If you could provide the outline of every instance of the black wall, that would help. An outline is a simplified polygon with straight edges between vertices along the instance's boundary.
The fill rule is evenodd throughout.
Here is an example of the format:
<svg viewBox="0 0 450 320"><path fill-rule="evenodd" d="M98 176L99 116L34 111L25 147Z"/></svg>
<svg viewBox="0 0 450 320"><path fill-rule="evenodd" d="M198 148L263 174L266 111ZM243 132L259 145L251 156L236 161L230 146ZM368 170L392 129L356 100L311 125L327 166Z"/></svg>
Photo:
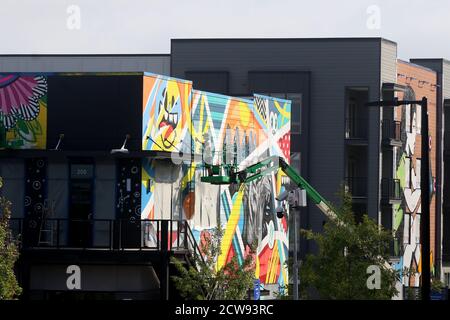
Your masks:
<svg viewBox="0 0 450 320"><path fill-rule="evenodd" d="M60 133L64 133L64 139L61 148L65 150L90 150L107 151L113 149L120 148L123 143L126 134L130 134L132 139L128 141L127 148L131 150L141 150L142 119L142 75L116 75L112 76L100 75L70 75L62 76L56 75L48 77L48 127L47 148L51 149L56 146Z"/></svg>

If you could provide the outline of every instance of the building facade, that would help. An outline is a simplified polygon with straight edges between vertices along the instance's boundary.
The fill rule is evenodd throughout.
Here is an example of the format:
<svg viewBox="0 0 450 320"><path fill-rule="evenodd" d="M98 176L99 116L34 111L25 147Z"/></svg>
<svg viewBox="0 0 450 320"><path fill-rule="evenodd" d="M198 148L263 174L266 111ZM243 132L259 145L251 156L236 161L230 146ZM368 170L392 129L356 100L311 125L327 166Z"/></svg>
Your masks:
<svg viewBox="0 0 450 320"><path fill-rule="evenodd" d="M215 162L227 158L245 165L269 155L283 155L328 201L339 202L336 192L343 184L352 194L356 216L366 214L394 232L395 240L392 247L393 264L397 269L409 268L417 271L399 283L399 289L418 286L420 282L420 148L420 107L414 105L391 108L366 107L365 103L371 101L428 97L429 104L430 166L432 187L431 220L431 260L434 275L444 280L450 276L450 242L447 188L448 134L449 113L445 112L450 104L450 63L443 59L412 59L408 62L397 60L397 43L381 38L337 38L329 39L172 39L170 55L114 56L5 56L0 59L1 72L33 72L33 76L46 78L48 94L42 95L43 79L36 78L37 88L29 107L17 112L22 118L14 123L14 117L4 118L4 133L1 172L8 187L1 192L9 198L18 217L25 217L39 199L48 199L44 207L63 217L81 218L138 220L155 219L187 220L197 244L218 224L227 225L221 263L234 256L242 260L253 240L258 240L258 266L256 273L264 287L274 292L286 284L287 274L283 267L289 242L287 231L288 222L274 219L275 196L285 187L283 178L275 175L242 190L231 187L205 185L199 181L202 169L199 161L207 149ZM300 226L320 232L326 219L313 205L300 211ZM140 225L137 232L134 224L125 224L125 246L134 246L141 241L142 229L157 229L159 225ZM157 283L166 276L159 266L147 274L147 291L164 289L149 283ZM26 118L38 105L41 112L36 119L47 113L47 129L26 122ZM300 256L316 251L314 243L301 239ZM109 152L121 145L127 134L128 154ZM88 232L81 244L99 240ZM147 70L173 78L143 74L140 70ZM40 193L34 189L34 180L46 189ZM64 133L61 150L55 147ZM81 217L71 216L72 212L85 212ZM90 182L84 181L78 174L86 174ZM95 72L99 74L76 74L81 72ZM115 75L101 72L123 72ZM175 231L172 239L180 239Z"/></svg>
<svg viewBox="0 0 450 320"><path fill-rule="evenodd" d="M419 182L417 172L420 172L420 155L414 147L420 140L417 124L417 106L408 106L396 109L385 107L381 108L364 106L369 101L387 100L427 96L429 103L431 148L430 153L433 188L432 202L430 206L431 218L431 251L434 274L440 277L441 242L435 240L440 237L440 221L442 213L442 149L443 98L439 96L444 80L425 60L408 63L397 60L397 43L377 38L335 39L188 39L172 40L171 57L171 75L195 80L201 86L212 86L227 93L245 96L247 91L264 93L268 95L290 97L292 101L292 132L291 157L300 160L294 164L308 180L325 198L337 203L336 193L343 183L352 194L355 215L366 214L393 231L396 239L392 249L393 261L396 268L402 269L406 267L417 271L415 277L403 279L399 286L401 299L402 287L417 286L420 280L420 239L416 238L420 229L420 209L416 206L420 201L420 190L416 190ZM301 216L301 226L319 232L322 228L325 218L316 208L309 206ZM303 240L300 255L316 250L313 245Z"/></svg>
<svg viewBox="0 0 450 320"><path fill-rule="evenodd" d="M256 277L265 291L278 292L287 284L288 226L286 218L277 219L275 209L278 205L274 197L285 189L283 174L272 174L246 186L216 186L200 182L200 178L204 172L204 157L208 156L212 164L232 163L244 166L274 155L283 156L289 161L290 139L290 101L258 95L247 99L194 90L192 82L150 73L47 73L3 74L1 81L1 160L0 173L4 181L2 192L13 204L12 228L21 238L22 252L19 264L19 277L27 298L43 299L74 296L145 299L170 297L171 285L169 275L174 271L168 263L169 256L199 250L198 246L218 224L225 230L218 263L221 267L235 256L240 263L249 254L254 254ZM70 283L71 271L81 274L80 282ZM255 244L257 248L255 254L249 249Z"/></svg>

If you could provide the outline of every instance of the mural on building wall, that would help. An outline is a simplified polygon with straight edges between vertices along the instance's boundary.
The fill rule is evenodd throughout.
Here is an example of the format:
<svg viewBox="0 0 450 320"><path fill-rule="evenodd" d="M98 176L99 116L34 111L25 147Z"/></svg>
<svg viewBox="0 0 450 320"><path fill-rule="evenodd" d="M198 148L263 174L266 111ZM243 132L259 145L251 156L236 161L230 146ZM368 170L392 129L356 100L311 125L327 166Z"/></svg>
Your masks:
<svg viewBox="0 0 450 320"><path fill-rule="evenodd" d="M219 267L236 256L241 262L249 252L252 244L257 243L256 265L255 276L259 278L262 284L278 284L283 287L288 281L285 263L288 257L288 228L286 218L277 219L275 209L278 205L274 197L283 190L283 174L279 172L270 174L257 181L242 186L230 185L217 186L200 182L203 162L222 163L237 163L242 168L273 155L284 156L289 162L290 154L290 120L291 106L290 101L255 95L253 100L242 99L195 90L191 90L193 84L181 80L146 74L144 78L143 111L143 126L142 149L146 150L171 152L181 169L177 190L172 187L170 192L179 193L179 197L172 196L173 201L179 201L180 218L188 220L198 242L220 223L223 227L225 232L222 244L222 253L218 262ZM156 161L149 158L142 163L142 186L141 219L157 219L162 217L155 213L155 208L160 200L155 194L159 187L154 175L158 167Z"/></svg>
<svg viewBox="0 0 450 320"><path fill-rule="evenodd" d="M399 181L402 192L402 203L393 205L393 230L398 240L396 244L396 254L401 256L400 262L396 265L397 269L405 269L409 270L410 274L405 274L402 281L404 286L418 287L420 283L421 257L420 221L421 215L421 191L420 187L421 181L421 105L405 105L397 111L397 116L401 121L401 134L402 146L396 150L396 177ZM412 86L407 86L406 90L403 95L403 99L408 100L416 100L416 95ZM430 118L430 137L433 138L432 128L433 126ZM430 174L433 168L430 156ZM430 177L430 183L434 182L434 177ZM430 207L431 214L433 211L433 202ZM433 255L433 248L431 248L431 258ZM432 150L430 142L430 155ZM435 263L431 260L432 265ZM431 188L432 193L434 188Z"/></svg>
<svg viewBox="0 0 450 320"><path fill-rule="evenodd" d="M47 116L47 81L46 77L38 75L34 76L26 75L0 75L0 148L27 149L46 149Z"/></svg>
<svg viewBox="0 0 450 320"><path fill-rule="evenodd" d="M256 95L253 102L199 91L193 91L193 124L191 133L195 151L214 163L237 163L241 168L272 155L281 155L289 160L290 140L290 102ZM248 253L252 244L257 242L256 265L255 275L264 284L278 284L283 287L287 282L287 271L284 266L288 253L288 232L286 218L280 219L276 218L275 209L277 205L275 197L282 189L282 174L279 172L268 175L257 181L240 186L232 185L219 187L220 207L210 213L219 215L216 217L209 217L209 221L218 220L224 228L224 235L221 247L223 253L219 258L218 264L219 268L235 255L241 263ZM205 193L196 192L196 201L200 202L196 207L195 213L205 211L200 209L212 207L210 202L216 201L215 195L201 196ZM200 240L200 235L207 230L207 226L194 223L193 228ZM195 190L203 184L197 182Z"/></svg>
<svg viewBox="0 0 450 320"><path fill-rule="evenodd" d="M142 173L141 196L141 219L155 219L154 210L154 196L155 182L155 165L154 161L150 158L145 158L147 159L143 159L142 168Z"/></svg>
<svg viewBox="0 0 450 320"><path fill-rule="evenodd" d="M177 148L181 143L189 145L189 142L182 140L182 136L187 129L190 123L190 113L191 103L192 83L188 81L175 79L149 73L145 73L143 79L143 87L142 150L178 152Z"/></svg>

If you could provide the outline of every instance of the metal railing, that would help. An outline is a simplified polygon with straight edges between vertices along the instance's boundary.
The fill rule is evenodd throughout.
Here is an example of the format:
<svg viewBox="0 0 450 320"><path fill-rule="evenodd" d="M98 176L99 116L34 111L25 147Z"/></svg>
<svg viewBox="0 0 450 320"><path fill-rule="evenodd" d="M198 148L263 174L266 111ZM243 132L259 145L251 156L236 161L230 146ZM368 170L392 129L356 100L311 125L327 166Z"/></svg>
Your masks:
<svg viewBox="0 0 450 320"><path fill-rule="evenodd" d="M399 179L383 178L381 181L381 196L383 200L401 200L401 192L400 181Z"/></svg>
<svg viewBox="0 0 450 320"><path fill-rule="evenodd" d="M349 192L351 193L352 197L367 197L367 178L363 177L345 177L345 182Z"/></svg>
<svg viewBox="0 0 450 320"><path fill-rule="evenodd" d="M88 249L103 249L116 250L133 249L144 250L148 249L159 250L187 250L201 256L200 251L187 221L181 220L146 219L140 220L118 219L65 219L11 218L10 223L10 228L14 237L19 240L20 248L50 248L63 249L67 248Z"/></svg>
<svg viewBox="0 0 450 320"><path fill-rule="evenodd" d="M388 120L384 119L386 120L382 120L382 138L392 140L401 141L401 121L396 121Z"/></svg>

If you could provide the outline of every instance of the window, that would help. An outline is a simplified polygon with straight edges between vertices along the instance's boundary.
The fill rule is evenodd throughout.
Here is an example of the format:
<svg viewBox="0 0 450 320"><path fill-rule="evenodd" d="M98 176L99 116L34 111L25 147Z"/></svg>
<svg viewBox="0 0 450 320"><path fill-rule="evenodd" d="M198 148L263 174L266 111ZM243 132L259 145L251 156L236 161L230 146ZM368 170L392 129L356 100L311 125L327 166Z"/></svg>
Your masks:
<svg viewBox="0 0 450 320"><path fill-rule="evenodd" d="M368 133L368 109L365 105L368 101L369 93L369 89L366 87L351 87L346 89L346 98L345 102L346 108L346 119L345 138L350 139L367 139Z"/></svg>

